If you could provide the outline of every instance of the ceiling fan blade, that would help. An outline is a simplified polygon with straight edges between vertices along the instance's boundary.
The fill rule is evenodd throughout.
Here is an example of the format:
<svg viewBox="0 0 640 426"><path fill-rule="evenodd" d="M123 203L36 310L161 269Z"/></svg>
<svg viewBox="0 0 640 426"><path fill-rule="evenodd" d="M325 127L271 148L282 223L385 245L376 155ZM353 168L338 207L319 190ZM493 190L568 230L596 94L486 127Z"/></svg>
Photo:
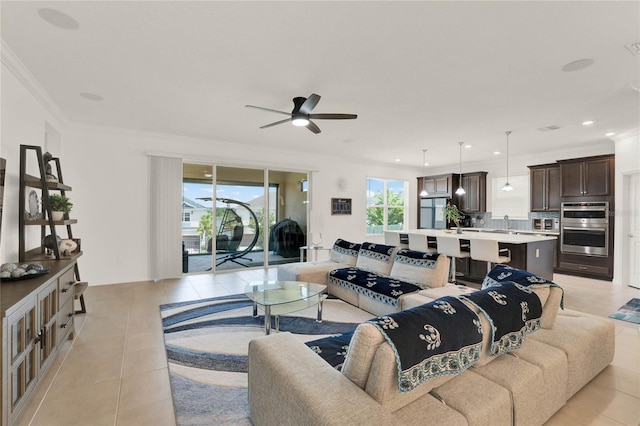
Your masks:
<svg viewBox="0 0 640 426"><path fill-rule="evenodd" d="M281 114L287 115L291 115L291 113L272 109L268 108L250 105L246 105L245 107L269 111Z"/></svg>
<svg viewBox="0 0 640 426"><path fill-rule="evenodd" d="M320 133L321 131L319 127L314 123L311 121L309 121L309 123L306 127L311 131L316 134Z"/></svg>
<svg viewBox="0 0 640 426"><path fill-rule="evenodd" d="M260 127L260 129L268 128L277 125L282 124L284 123L289 122L292 120L289 118L287 119L286 119L271 123Z"/></svg>
<svg viewBox="0 0 640 426"><path fill-rule="evenodd" d="M309 118L318 119L356 119L358 115L354 114L350 114L330 113L319 113L317 114L309 114Z"/></svg>
<svg viewBox="0 0 640 426"><path fill-rule="evenodd" d="M311 110L312 111L319 101L321 97L319 95L315 94L311 94L304 102L299 109L300 113L306 114L310 114Z"/></svg>

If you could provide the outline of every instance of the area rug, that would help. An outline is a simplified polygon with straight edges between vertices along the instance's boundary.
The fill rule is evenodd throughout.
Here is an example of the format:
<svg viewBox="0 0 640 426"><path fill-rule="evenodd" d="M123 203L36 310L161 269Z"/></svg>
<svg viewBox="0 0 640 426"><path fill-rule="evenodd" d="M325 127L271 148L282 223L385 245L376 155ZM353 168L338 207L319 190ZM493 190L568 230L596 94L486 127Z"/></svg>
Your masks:
<svg viewBox="0 0 640 426"><path fill-rule="evenodd" d="M608 316L612 318L634 323L640 324L640 298L633 298L623 306L613 313Z"/></svg>
<svg viewBox="0 0 640 426"><path fill-rule="evenodd" d="M243 294L161 305L160 312L162 317L173 401L178 425L251 425L248 413L247 388L247 354L248 342L252 339L264 335L264 316L252 317L252 302ZM280 332L289 331L299 336L305 342L352 331L359 323L370 319L372 315L338 299L326 299L323 304L323 323L316 323L317 306L280 317Z"/></svg>

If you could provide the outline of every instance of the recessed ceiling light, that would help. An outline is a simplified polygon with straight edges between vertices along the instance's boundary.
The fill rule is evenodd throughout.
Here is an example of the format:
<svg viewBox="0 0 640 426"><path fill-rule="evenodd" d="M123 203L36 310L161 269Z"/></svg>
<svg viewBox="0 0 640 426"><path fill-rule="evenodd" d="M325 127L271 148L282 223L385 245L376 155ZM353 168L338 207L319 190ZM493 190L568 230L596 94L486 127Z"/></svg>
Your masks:
<svg viewBox="0 0 640 426"><path fill-rule="evenodd" d="M103 99L104 98L99 95L91 93L83 92L84 93L80 93L80 96L85 99L93 101L102 101Z"/></svg>
<svg viewBox="0 0 640 426"><path fill-rule="evenodd" d="M396 157L395 162L400 162L401 161L398 157L397 159Z"/></svg>
<svg viewBox="0 0 640 426"><path fill-rule="evenodd" d="M562 67L562 71L566 72L570 72L582 70L590 66L594 63L594 59L581 59L569 63Z"/></svg>
<svg viewBox="0 0 640 426"><path fill-rule="evenodd" d="M68 15L62 12L55 9L47 8L42 8L38 10L38 14L43 20L52 25L62 29L67 29L71 30L79 28L79 23L75 19Z"/></svg>
<svg viewBox="0 0 640 426"><path fill-rule="evenodd" d="M467 147L467 149L472 147L472 145L468 144L464 146L466 149Z"/></svg>
<svg viewBox="0 0 640 426"><path fill-rule="evenodd" d="M430 163L426 162L425 161L424 166L429 166L429 164Z"/></svg>
<svg viewBox="0 0 640 426"><path fill-rule="evenodd" d="M596 122L593 120L587 120L582 122L582 125L587 126L594 124Z"/></svg>
<svg viewBox="0 0 640 426"><path fill-rule="evenodd" d="M605 136L610 137L610 136L614 136L615 134L615 132L609 132L605 134Z"/></svg>
<svg viewBox="0 0 640 426"><path fill-rule="evenodd" d="M499 155L502 153L499 151L494 151L493 154L495 155Z"/></svg>
<svg viewBox="0 0 640 426"><path fill-rule="evenodd" d="M204 177L207 178L212 178L213 175L210 173L204 173Z"/></svg>

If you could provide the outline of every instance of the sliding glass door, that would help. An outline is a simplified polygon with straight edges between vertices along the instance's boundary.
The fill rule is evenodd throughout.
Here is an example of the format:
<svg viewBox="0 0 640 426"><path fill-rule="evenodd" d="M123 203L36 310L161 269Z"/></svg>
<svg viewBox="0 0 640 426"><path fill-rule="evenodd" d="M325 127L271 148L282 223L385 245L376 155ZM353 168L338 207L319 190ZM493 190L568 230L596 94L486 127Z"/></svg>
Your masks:
<svg viewBox="0 0 640 426"><path fill-rule="evenodd" d="M183 201L182 218L183 252L183 273L190 273L259 267L299 261L299 247L306 244L307 214L307 173L302 173L249 168L185 163L183 169Z"/></svg>

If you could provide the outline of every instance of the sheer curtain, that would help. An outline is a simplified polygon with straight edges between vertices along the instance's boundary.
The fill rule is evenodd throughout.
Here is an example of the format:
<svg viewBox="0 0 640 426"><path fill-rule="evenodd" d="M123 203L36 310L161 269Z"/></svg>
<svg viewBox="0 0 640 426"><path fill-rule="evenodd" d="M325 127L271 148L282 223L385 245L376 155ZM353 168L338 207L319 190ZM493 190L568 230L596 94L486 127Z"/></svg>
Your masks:
<svg viewBox="0 0 640 426"><path fill-rule="evenodd" d="M150 258L151 278L155 280L181 277L182 250L181 245L182 238L181 231L182 185L182 159L158 156L150 156Z"/></svg>

